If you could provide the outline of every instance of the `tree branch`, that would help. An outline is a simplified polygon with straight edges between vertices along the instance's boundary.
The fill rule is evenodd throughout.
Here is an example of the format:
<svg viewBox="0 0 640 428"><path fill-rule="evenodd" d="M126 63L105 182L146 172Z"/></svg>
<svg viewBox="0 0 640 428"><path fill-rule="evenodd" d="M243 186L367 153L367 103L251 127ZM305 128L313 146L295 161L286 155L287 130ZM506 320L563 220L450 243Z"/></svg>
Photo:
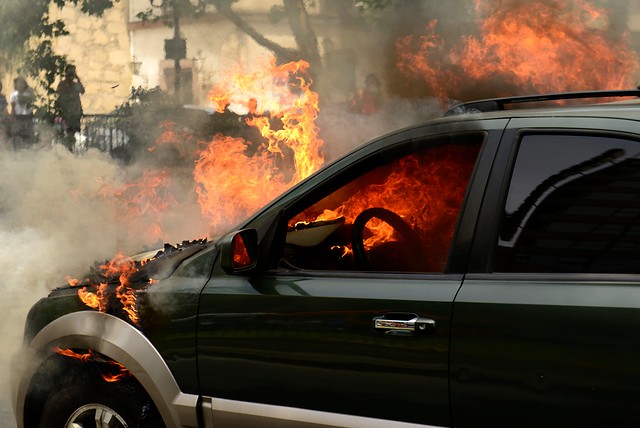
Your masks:
<svg viewBox="0 0 640 428"><path fill-rule="evenodd" d="M276 57L277 63L283 63L301 60L301 53L297 50L286 48L266 38L256 30L239 15L232 10L229 0L212 0L212 2L216 7L217 11L235 25L242 31L254 40L258 44L272 51Z"/></svg>

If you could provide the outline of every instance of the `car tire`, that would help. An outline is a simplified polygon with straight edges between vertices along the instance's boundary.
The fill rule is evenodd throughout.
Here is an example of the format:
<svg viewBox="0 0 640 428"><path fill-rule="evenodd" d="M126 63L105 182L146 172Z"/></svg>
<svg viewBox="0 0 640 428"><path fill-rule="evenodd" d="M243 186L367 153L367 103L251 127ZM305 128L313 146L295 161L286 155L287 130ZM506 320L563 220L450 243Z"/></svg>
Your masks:
<svg viewBox="0 0 640 428"><path fill-rule="evenodd" d="M109 383L100 378L81 381L77 378L72 382L68 382L49 396L44 405L42 416L39 427L80 427L87 428L91 427L130 428L165 427L157 410L148 396L135 380L121 380L117 382Z"/></svg>

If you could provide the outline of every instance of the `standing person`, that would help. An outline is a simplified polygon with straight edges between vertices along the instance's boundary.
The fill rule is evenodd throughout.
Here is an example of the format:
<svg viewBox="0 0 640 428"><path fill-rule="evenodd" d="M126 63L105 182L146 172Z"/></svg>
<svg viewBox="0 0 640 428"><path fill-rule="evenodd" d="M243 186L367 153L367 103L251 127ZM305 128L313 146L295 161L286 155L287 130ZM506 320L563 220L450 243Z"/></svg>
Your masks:
<svg viewBox="0 0 640 428"><path fill-rule="evenodd" d="M72 65L68 65L65 69L65 76L60 82L56 91L58 95L57 106L63 120L63 127L66 139L72 144L75 140L75 133L80 132L81 126L81 118L83 115L83 110L80 95L85 93L85 89L81 81L76 72L76 67Z"/></svg>
<svg viewBox="0 0 640 428"><path fill-rule="evenodd" d="M0 82L0 115L6 115L8 111L7 112L8 105L7 100L3 92L2 93L3 87L2 82Z"/></svg>
<svg viewBox="0 0 640 428"><path fill-rule="evenodd" d="M0 84L0 148L5 148L7 142L7 138L8 116L7 118L8 110L8 105L7 100L3 92L3 86L1 81Z"/></svg>
<svg viewBox="0 0 640 428"><path fill-rule="evenodd" d="M33 106L35 99L35 92L29 86L23 77L18 76L14 80L14 91L10 94L11 116L11 123L10 132L15 149L23 148L34 142L33 121Z"/></svg>

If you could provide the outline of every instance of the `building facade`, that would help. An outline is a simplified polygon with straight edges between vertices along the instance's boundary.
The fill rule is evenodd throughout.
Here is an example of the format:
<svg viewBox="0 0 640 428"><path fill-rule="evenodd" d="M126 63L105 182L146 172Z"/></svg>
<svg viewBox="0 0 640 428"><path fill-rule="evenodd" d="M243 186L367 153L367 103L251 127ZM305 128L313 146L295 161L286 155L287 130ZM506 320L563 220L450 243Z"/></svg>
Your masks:
<svg viewBox="0 0 640 428"><path fill-rule="evenodd" d="M66 56L77 66L78 72L87 90L82 99L86 114L108 113L128 99L132 88L160 88L174 95L176 70L180 72L180 91L183 104L210 106L207 95L214 85L242 66L247 72L269 58L271 51L261 46L229 20L217 13L213 7L199 18L181 18L179 38L185 40L185 50L176 68L176 60L167 49L176 37L174 30L162 18L171 19L171 11L151 6L150 0L121 0L105 13L103 17L90 17L81 13L79 9L69 6L62 9L52 8L52 19L64 19L70 34L55 41L56 52ZM333 101L344 100L351 96L364 75L376 71L380 66L374 55L356 55L356 51L376 51L380 42L356 26L344 24L332 6L333 0L318 1L310 11L321 55L334 62L325 64L335 82ZM296 42L286 19L275 23L270 19L272 7L283 3L276 0L241 0L233 5L234 9L259 34L285 48L296 49ZM156 21L143 20L137 15L151 9L160 19Z"/></svg>

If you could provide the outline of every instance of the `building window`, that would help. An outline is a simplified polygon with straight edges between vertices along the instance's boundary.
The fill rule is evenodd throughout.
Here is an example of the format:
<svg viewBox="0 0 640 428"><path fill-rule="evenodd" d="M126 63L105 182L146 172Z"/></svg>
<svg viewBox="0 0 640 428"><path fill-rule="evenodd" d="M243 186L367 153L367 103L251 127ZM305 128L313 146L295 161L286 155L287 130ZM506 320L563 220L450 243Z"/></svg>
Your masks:
<svg viewBox="0 0 640 428"><path fill-rule="evenodd" d="M193 68L193 60L180 60L180 80L179 84L180 100L182 104L196 104L199 102L198 97L194 94L198 93L194 89L196 83ZM176 96L175 62L172 60L163 60L160 67L161 71L161 78L160 87L164 90L171 96Z"/></svg>

